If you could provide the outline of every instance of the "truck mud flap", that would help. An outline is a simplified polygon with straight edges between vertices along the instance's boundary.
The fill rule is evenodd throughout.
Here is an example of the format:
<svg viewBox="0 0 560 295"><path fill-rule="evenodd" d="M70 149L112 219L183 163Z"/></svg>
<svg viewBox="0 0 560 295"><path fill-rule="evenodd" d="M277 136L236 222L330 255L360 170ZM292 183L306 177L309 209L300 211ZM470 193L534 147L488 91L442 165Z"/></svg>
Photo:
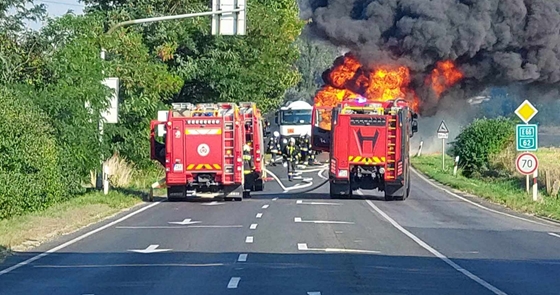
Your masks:
<svg viewBox="0 0 560 295"><path fill-rule="evenodd" d="M228 186L224 187L224 200L229 201L235 200L236 201L242 201L245 194L243 185L235 185L231 186Z"/></svg>
<svg viewBox="0 0 560 295"><path fill-rule="evenodd" d="M348 197L352 197L352 192L351 187L349 182L337 182L331 181L329 182L330 186L330 197L333 198Z"/></svg>
<svg viewBox="0 0 560 295"><path fill-rule="evenodd" d="M408 196L410 188L409 186L409 182L405 182L404 185L399 182L395 183L386 183L385 186L385 201L391 201L396 200L400 201L404 200L409 197Z"/></svg>

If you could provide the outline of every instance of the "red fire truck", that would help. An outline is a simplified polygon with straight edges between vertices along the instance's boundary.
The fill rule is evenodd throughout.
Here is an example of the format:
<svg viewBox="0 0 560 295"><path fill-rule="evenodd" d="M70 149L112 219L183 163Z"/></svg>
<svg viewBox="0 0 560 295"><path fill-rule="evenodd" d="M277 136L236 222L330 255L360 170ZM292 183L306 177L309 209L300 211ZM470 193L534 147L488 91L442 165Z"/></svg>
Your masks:
<svg viewBox="0 0 560 295"><path fill-rule="evenodd" d="M243 149L246 140L245 123L245 115L236 103L197 104L185 103L175 103L169 112L165 122L155 120L151 122L151 158L160 162L166 169L165 184L167 188L169 202L173 201L204 197L216 197L228 200L242 200L245 194L244 187L254 188L259 186L253 182L261 177L254 178L248 177L244 174ZM156 132L157 126L163 124L165 131L163 143L156 140ZM264 145L259 141L258 146Z"/></svg>
<svg viewBox="0 0 560 295"><path fill-rule="evenodd" d="M331 197L344 196L351 196L354 190L363 189L384 191L385 200L403 200L407 198L410 190L409 149L409 140L417 130L417 114L410 110L406 101L401 98L393 101L377 102L364 102L354 101L344 102L333 108L327 107L315 107L312 125L312 145L315 150L326 151L330 153L330 170L329 177Z"/></svg>

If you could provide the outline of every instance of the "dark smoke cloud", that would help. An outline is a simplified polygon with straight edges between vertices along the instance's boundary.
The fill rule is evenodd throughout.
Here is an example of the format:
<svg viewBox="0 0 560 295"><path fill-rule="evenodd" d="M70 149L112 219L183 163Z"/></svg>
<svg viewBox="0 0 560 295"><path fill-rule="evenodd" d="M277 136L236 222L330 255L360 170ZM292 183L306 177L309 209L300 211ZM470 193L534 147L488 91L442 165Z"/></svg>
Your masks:
<svg viewBox="0 0 560 295"><path fill-rule="evenodd" d="M507 85L518 82L530 86L538 84L557 87L560 80L560 0L300 0L301 18L312 19L311 28L316 35L338 46L348 48L366 65L371 68L381 65L394 64L405 65L418 75L414 86L426 101L436 101L428 89L423 89L423 76L430 72L438 60L453 59L466 77L459 86L467 93L492 85Z"/></svg>

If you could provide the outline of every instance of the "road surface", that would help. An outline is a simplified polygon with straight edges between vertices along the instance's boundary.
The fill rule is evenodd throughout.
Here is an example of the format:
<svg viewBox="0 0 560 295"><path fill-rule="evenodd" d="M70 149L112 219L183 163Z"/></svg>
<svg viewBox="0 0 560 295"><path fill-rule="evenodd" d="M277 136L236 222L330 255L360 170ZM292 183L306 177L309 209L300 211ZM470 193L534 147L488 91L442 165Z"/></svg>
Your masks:
<svg viewBox="0 0 560 295"><path fill-rule="evenodd" d="M282 183L267 182L266 194L241 202L205 203L160 202L145 205L131 216L129 212L43 246L32 252L11 256L0 269L0 294L120 295L127 294L165 295L170 294L312 294L540 294L560 294L560 228L556 225L485 207L451 195L414 174L410 198L403 202L383 202L380 197L363 195L351 200L329 199L327 185L308 193L297 193L303 188L289 189L298 182L287 182L282 167L271 167L272 171ZM303 173L316 184L325 176L318 171Z"/></svg>

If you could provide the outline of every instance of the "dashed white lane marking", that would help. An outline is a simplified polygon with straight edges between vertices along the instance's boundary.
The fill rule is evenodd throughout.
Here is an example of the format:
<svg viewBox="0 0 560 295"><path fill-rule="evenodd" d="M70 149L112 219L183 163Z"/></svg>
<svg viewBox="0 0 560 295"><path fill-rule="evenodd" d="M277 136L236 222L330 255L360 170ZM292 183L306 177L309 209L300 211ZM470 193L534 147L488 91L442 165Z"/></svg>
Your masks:
<svg viewBox="0 0 560 295"><path fill-rule="evenodd" d="M307 292L307 295L321 295L321 292L314 291L312 292Z"/></svg>
<svg viewBox="0 0 560 295"><path fill-rule="evenodd" d="M261 218L263 215L263 213L258 213L256 216L256 218Z"/></svg>
<svg viewBox="0 0 560 295"><path fill-rule="evenodd" d="M512 218L525 221L530 223L537 224L549 227L552 226L558 226L558 224L552 222L548 223L532 220L518 216L517 216L496 210L489 208L458 195L446 189L435 184L431 181L422 175L417 171L411 167L411 171L413 171L416 175L427 183L436 188L443 191L460 200L470 204L487 211Z"/></svg>
<svg viewBox="0 0 560 295"><path fill-rule="evenodd" d="M278 200L278 197L276 197L271 200L274 201Z"/></svg>
<svg viewBox="0 0 560 295"><path fill-rule="evenodd" d="M240 277L232 277L229 282L227 286L228 289L233 289L237 288L240 280Z"/></svg>
<svg viewBox="0 0 560 295"><path fill-rule="evenodd" d="M267 209L269 206L267 203L266 205L264 205L260 208L264 209Z"/></svg>
<svg viewBox="0 0 560 295"><path fill-rule="evenodd" d="M129 218L153 207L161 203L162 202L156 202L145 207L139 209L125 216L98 228L88 232L67 242L60 245L26 260L15 265L0 271L0 276L8 273L12 271L51 254L67 247L92 235L115 225Z"/></svg>
<svg viewBox="0 0 560 295"><path fill-rule="evenodd" d="M246 262L247 260L248 254L240 254L237 261L240 262Z"/></svg>
<svg viewBox="0 0 560 295"><path fill-rule="evenodd" d="M380 209L370 200L365 200L373 209L390 223L397 229L410 238L416 243L431 253L438 258L442 260L446 263L472 280L489 290L495 294L500 295L508 295L504 292L487 282L465 269L460 266L451 260L447 257L436 250L416 236L414 235L404 228Z"/></svg>
<svg viewBox="0 0 560 295"><path fill-rule="evenodd" d="M354 224L354 222L336 221L321 221L319 220L315 221L305 220L307 221L301 220L303 219L299 217L295 217L294 220L294 222L299 223L305 223L324 224Z"/></svg>
<svg viewBox="0 0 560 295"><path fill-rule="evenodd" d="M306 243L298 243L297 246L298 246L298 250L303 251L313 251L334 252L338 252L359 253L366 253L375 254L380 253L379 251L363 250L354 249L334 248L309 248Z"/></svg>
<svg viewBox="0 0 560 295"><path fill-rule="evenodd" d="M555 233L548 233L549 235L560 238L560 235L559 235Z"/></svg>
<svg viewBox="0 0 560 295"><path fill-rule="evenodd" d="M253 230L257 228L258 224L251 224L250 227L251 230Z"/></svg>
<svg viewBox="0 0 560 295"><path fill-rule="evenodd" d="M254 239L253 240L253 236L247 236L245 242L248 243L253 243Z"/></svg>
<svg viewBox="0 0 560 295"><path fill-rule="evenodd" d="M297 199L296 204L314 205L336 205L334 206L342 205L341 203L337 203L321 202L303 202L303 200L298 200Z"/></svg>

